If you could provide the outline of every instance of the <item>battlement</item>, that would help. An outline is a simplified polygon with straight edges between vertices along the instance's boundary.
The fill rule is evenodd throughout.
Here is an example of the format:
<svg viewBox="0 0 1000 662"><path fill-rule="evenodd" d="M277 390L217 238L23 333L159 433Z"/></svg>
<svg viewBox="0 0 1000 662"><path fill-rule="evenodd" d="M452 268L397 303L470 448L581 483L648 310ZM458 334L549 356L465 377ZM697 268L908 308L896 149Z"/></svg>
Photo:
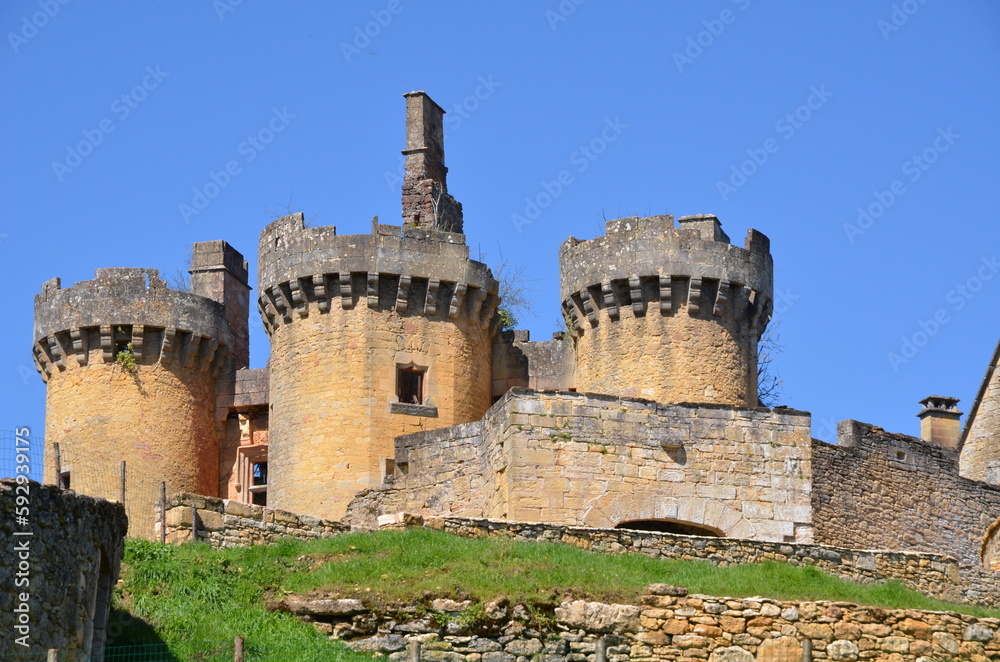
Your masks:
<svg viewBox="0 0 1000 662"><path fill-rule="evenodd" d="M684 309L688 315L708 318L726 316L749 324L758 335L764 331L772 310L772 261L767 237L753 229L749 229L743 248L731 245L717 218L711 215L686 216L679 219L680 227L675 227L672 215L645 218L631 217L607 221L605 235L585 242L570 236L560 249L561 287L563 306L577 335L599 322L599 311L604 310L611 320L618 319L620 308L629 307L635 316L642 316L652 307L664 315L674 315Z"/></svg>
<svg viewBox="0 0 1000 662"><path fill-rule="evenodd" d="M215 374L229 363L245 362L245 357L234 357L232 350L246 335L246 321L242 326L242 333L230 320L232 313L224 302L196 293L171 289L159 276L159 270L142 268L104 268L96 270L94 279L63 288L58 277L45 282L35 300L33 353L37 368L46 382L54 370L65 370L72 362L82 367L98 356L103 363L113 363L119 351L131 344L133 356L138 364L171 364ZM195 254L199 253L200 244L195 244Z"/></svg>
<svg viewBox="0 0 1000 662"><path fill-rule="evenodd" d="M376 216L370 235L337 235L335 226L305 228L303 215L299 213L281 218L267 226L261 234L258 278L260 293L258 301L264 325L270 334L278 325L309 316L312 303L316 312L328 313L333 303L343 309L351 309L358 305L405 314L445 319L465 318L477 321L485 327L493 322L498 304L498 283L486 265L470 258L463 234L379 224Z"/></svg>

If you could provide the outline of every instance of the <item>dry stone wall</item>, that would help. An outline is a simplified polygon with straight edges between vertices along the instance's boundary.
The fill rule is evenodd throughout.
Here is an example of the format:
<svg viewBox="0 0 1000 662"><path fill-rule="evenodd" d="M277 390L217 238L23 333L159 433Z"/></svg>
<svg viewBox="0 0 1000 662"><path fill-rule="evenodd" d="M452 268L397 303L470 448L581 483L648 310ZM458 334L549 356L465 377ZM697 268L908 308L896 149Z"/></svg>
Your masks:
<svg viewBox="0 0 1000 662"><path fill-rule="evenodd" d="M999 620L942 612L880 609L842 602L780 601L762 598L732 598L687 594L683 588L654 583L639 604L612 604L574 600L546 609L543 625L537 611L501 599L475 607L471 602L437 599L426 604L397 607L389 613L368 610L359 600L285 600L271 607L296 614L323 632L345 640L356 650L384 653L390 661L459 662L657 662L669 660L683 662L799 662L808 660L914 662L997 659L1000 655Z"/></svg>
<svg viewBox="0 0 1000 662"><path fill-rule="evenodd" d="M958 451L908 436L888 433L880 428L855 421L843 421L839 425L837 446L813 441L812 500L816 542L860 548L897 549L947 554L970 566L982 566L981 547L988 528L1000 515L1000 488L960 477L958 473Z"/></svg>
<svg viewBox="0 0 1000 662"><path fill-rule="evenodd" d="M0 571L0 659L18 652L43 660L47 649L74 650L89 653L103 647L112 589L118 577L128 523L122 505L31 482L18 483L12 479L1 479L0 484L0 548L4 556ZM21 523L15 517L26 517L27 523Z"/></svg>
<svg viewBox="0 0 1000 662"><path fill-rule="evenodd" d="M213 498L189 493L177 493L168 498L166 517L166 542L176 544L192 541L192 530L199 541L207 542L214 547L231 547L273 543L284 537L307 539L333 536L347 531L348 527L338 522L240 502L233 500ZM159 536L160 525L158 521L153 530Z"/></svg>
<svg viewBox="0 0 1000 662"><path fill-rule="evenodd" d="M354 499L347 519L354 525L371 527L379 516L405 511L417 514L491 518L609 528L633 520L669 520L700 526L728 536L761 540L810 542L811 536L809 414L788 410L746 409L715 405L663 405L641 400L587 394L541 392L513 389L477 424L400 437L396 442L397 470L391 481Z"/></svg>

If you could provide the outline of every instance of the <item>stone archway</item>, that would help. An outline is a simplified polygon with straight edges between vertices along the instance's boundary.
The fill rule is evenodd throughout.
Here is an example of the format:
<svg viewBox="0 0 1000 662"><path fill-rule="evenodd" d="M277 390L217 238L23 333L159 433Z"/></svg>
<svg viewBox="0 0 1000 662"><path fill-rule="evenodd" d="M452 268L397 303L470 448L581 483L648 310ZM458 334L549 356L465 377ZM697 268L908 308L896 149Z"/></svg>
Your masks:
<svg viewBox="0 0 1000 662"><path fill-rule="evenodd" d="M581 517L581 525L596 528L613 528L624 522L647 521L671 521L720 532L717 536L750 539L757 535L756 528L737 510L727 505L724 501L700 497L678 497L630 493L620 494L606 494L591 501L590 506Z"/></svg>
<svg viewBox="0 0 1000 662"><path fill-rule="evenodd" d="M646 519L619 522L614 528L668 533L697 536L714 537L724 537L724 533L714 528L678 520L664 519Z"/></svg>

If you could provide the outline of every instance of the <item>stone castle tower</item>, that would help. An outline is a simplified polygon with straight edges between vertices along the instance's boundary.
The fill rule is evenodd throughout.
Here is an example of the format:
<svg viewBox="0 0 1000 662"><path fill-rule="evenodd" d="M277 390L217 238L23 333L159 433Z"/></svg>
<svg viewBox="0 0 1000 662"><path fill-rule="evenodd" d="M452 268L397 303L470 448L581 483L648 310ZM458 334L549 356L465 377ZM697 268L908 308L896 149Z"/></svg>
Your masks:
<svg viewBox="0 0 1000 662"><path fill-rule="evenodd" d="M646 398L660 402L683 402L757 406L757 343L769 320L773 304L772 263L767 236L749 229L744 248L731 246L715 215L683 216L675 229L672 216L616 219L607 223L607 234L586 242L570 237L560 249L561 296L576 347L575 370L577 391Z"/></svg>
<svg viewBox="0 0 1000 662"><path fill-rule="evenodd" d="M270 340L269 506L331 518L342 517L351 498L360 490L379 485L393 467L393 440L397 435L478 420L492 404L490 367L498 284L485 264L470 260L462 229L462 208L446 191L441 109L424 92L407 93L406 173L403 188L403 226L380 225L375 219L371 235L337 236L335 226L305 228L301 213L272 222L261 234L259 249L259 306Z"/></svg>
<svg viewBox="0 0 1000 662"><path fill-rule="evenodd" d="M174 489L213 495L218 491L219 430L215 414L216 382L220 373L247 366L248 359L248 306L247 263L240 254L222 240L195 244L193 248L190 292L169 289L155 269L119 268L97 270L95 279L63 289L58 277L46 282L35 299L34 354L36 365L47 384L45 438L49 444L59 443L62 453L61 476L54 476L54 463L47 463L45 480L94 496L118 499L118 483L112 479L122 460L126 461L130 486L154 492L162 479ZM130 512L132 530L152 531L153 505Z"/></svg>

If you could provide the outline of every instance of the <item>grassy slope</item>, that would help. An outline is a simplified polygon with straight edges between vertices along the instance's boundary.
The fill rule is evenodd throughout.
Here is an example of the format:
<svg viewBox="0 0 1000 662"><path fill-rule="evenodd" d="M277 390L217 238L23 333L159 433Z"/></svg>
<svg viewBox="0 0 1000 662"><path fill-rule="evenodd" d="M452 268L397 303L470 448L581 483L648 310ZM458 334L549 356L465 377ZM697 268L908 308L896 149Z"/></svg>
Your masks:
<svg viewBox="0 0 1000 662"><path fill-rule="evenodd" d="M417 601L426 596L468 598L483 602L504 594L512 600L544 608L570 597L633 602L650 582L664 582L686 586L691 592L734 597L761 596L785 599L830 599L890 608L950 610L979 615L1000 616L1000 611L943 603L910 591L895 581L869 587L846 582L814 569L776 563L722 568L700 562L656 560L639 554L609 555L588 552L563 544L515 542L509 539L468 539L426 529L350 534L313 542L285 541L277 545L215 551L202 544L177 548L136 540L128 541L122 584L117 592L118 607L151 624L157 637L168 643L229 639L240 634L252 641L292 641L326 647L326 638L288 615L267 612L263 604L288 592L318 596L360 597L370 605ZM129 628L124 638L143 637L137 628Z"/></svg>

